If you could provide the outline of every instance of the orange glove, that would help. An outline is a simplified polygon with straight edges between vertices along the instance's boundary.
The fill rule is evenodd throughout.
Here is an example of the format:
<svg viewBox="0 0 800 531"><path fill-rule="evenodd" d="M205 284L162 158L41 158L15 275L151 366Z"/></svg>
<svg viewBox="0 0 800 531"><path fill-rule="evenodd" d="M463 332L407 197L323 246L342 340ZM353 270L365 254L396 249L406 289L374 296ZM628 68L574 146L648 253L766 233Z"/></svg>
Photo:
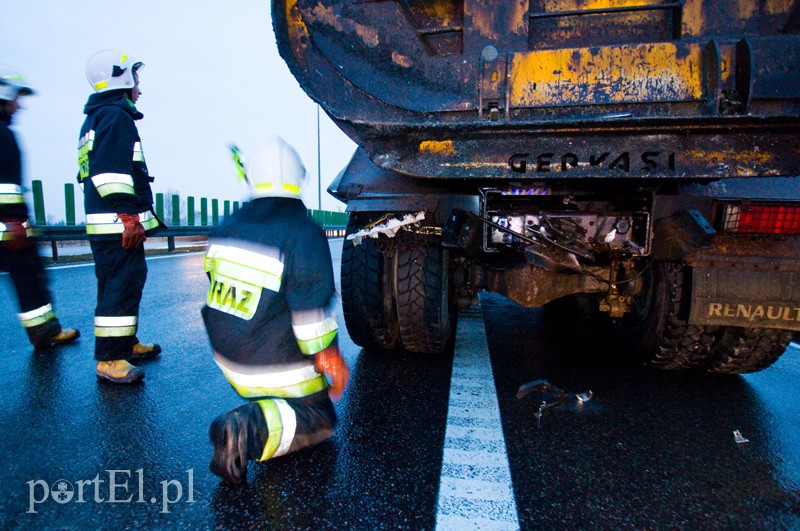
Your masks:
<svg viewBox="0 0 800 531"><path fill-rule="evenodd" d="M10 220L1 222L6 226L4 237L8 238L10 235L10 239L6 239L2 242L5 248L17 251L24 249L28 246L29 242L27 229L21 221Z"/></svg>
<svg viewBox="0 0 800 531"><path fill-rule="evenodd" d="M329 382L329 393L332 399L339 400L347 386L349 381L349 369L346 363L342 357L336 344L332 344L325 349L315 354L314 364L317 370L325 375Z"/></svg>
<svg viewBox="0 0 800 531"><path fill-rule="evenodd" d="M122 213L117 215L118 219L122 221L124 226L124 231L122 235L122 248L126 250L133 249L139 246L146 240L145 231L142 225L140 224L138 214L130 214Z"/></svg>

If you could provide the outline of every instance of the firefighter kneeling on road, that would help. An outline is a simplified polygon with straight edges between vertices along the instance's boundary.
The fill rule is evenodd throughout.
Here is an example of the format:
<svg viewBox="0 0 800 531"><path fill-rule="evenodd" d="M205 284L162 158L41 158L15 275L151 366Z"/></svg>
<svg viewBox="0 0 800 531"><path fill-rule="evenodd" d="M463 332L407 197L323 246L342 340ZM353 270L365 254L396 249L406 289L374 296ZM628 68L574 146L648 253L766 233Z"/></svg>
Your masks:
<svg viewBox="0 0 800 531"><path fill-rule="evenodd" d="M296 151L280 138L275 138L253 156L245 177L254 189L253 199L225 221L212 237L205 261L210 287L202 314L215 355L216 362L236 392L250 402L216 418L210 426L210 439L215 448L210 470L234 486L246 481L247 460L265 461L319 443L333 435L337 418L328 391L337 399L348 385L349 370L338 350L336 335L338 327L333 315L335 292L330 250L323 230L308 218L300 193L307 173Z"/></svg>
<svg viewBox="0 0 800 531"><path fill-rule="evenodd" d="M36 347L60 346L75 341L81 334L75 329L62 329L53 308L51 296L47 286L47 276L34 239L29 236L32 229L23 195L21 179L21 154L14 135L9 126L15 113L19 108L18 97L33 94L33 90L25 84L23 78L8 65L0 65L0 270L8 271L16 291L21 312L19 316L31 342Z"/></svg>

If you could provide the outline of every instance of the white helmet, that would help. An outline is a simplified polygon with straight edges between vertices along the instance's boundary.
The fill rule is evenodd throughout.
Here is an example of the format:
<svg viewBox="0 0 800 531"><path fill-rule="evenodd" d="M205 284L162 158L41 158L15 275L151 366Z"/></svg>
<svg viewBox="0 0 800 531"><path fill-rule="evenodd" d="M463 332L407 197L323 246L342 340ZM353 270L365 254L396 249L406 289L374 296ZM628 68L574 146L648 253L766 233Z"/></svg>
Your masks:
<svg viewBox="0 0 800 531"><path fill-rule="evenodd" d="M30 95L34 94L33 89L28 86L23 76L10 66L5 64L0 64L0 100L12 101L21 95Z"/></svg>
<svg viewBox="0 0 800 531"><path fill-rule="evenodd" d="M86 66L86 75L89 83L97 93L120 89L131 89L139 82L136 73L144 67L143 63L118 50L109 49L100 51L90 57Z"/></svg>
<svg viewBox="0 0 800 531"><path fill-rule="evenodd" d="M247 169L247 178L252 184L254 190L253 197L278 197L301 198L301 191L306 179L306 170L297 152L286 142L281 138L276 136L256 152Z"/></svg>

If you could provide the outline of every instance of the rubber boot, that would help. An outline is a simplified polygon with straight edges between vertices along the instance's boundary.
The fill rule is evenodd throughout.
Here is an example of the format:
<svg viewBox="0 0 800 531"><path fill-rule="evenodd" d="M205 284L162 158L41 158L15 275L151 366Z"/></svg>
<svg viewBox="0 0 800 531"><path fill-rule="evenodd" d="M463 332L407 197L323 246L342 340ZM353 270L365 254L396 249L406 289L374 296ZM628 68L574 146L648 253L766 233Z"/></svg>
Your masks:
<svg viewBox="0 0 800 531"><path fill-rule="evenodd" d="M136 343L133 347L131 358L135 360L151 358L156 356L161 353L162 350L159 344L148 344Z"/></svg>
<svg viewBox="0 0 800 531"><path fill-rule="evenodd" d="M261 407L256 402L251 402L217 417L212 423L209 430L210 441L214 446L214 455L209 466L210 470L226 482L233 485L240 485L246 481L247 471L247 461L260 459L267 441L268 435L266 423Z"/></svg>
<svg viewBox="0 0 800 531"><path fill-rule="evenodd" d="M115 383L132 383L140 380L144 378L145 374L142 369L131 364L126 360L112 360L108 361L98 361L96 368L96 373L99 378L105 379Z"/></svg>

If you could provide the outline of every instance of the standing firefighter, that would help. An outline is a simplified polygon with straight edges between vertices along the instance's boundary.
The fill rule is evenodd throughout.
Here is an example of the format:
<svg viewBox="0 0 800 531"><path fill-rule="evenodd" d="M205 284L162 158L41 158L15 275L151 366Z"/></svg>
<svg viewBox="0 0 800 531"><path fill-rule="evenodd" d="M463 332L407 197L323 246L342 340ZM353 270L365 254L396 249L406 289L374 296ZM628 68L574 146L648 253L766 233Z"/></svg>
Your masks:
<svg viewBox="0 0 800 531"><path fill-rule="evenodd" d="M129 362L158 355L161 350L159 345L141 344L136 337L140 301L147 274L143 243L148 235L163 226L153 211L150 184L153 180L148 173L135 121L144 117L134 106L140 95L138 73L144 64L119 51L106 49L93 55L87 63L86 72L90 84L96 92L89 97L84 109L87 116L81 129L79 143L79 180L84 191L87 233L93 254L98 285L98 292L95 321L97 376L118 383L130 383L144 378L144 371Z"/></svg>
<svg viewBox="0 0 800 531"><path fill-rule="evenodd" d="M333 315L335 292L330 252L324 232L309 219L300 195L306 172L297 152L280 138L275 138L256 154L248 168L248 178L254 189L253 199L223 224L212 238L205 262L210 281L207 303L202 312L217 364L235 390L250 402L216 418L210 428L210 438L215 450L210 469L229 483L240 484L246 480L247 460L263 461L319 443L333 434L337 419L328 393L328 378L332 396L339 397L348 383L349 371L338 350L336 335L338 327Z"/></svg>
<svg viewBox="0 0 800 531"><path fill-rule="evenodd" d="M0 270L8 271L16 291L21 312L19 316L31 342L36 347L46 347L70 343L79 337L79 331L72 329L62 329L53 309L51 296L47 287L47 277L34 240L30 236L31 226L26 205L23 196L21 178L21 154L14 135L9 127L13 116L20 106L18 102L19 97L33 94L33 90L24 84L23 78L7 65L0 65Z"/></svg>

